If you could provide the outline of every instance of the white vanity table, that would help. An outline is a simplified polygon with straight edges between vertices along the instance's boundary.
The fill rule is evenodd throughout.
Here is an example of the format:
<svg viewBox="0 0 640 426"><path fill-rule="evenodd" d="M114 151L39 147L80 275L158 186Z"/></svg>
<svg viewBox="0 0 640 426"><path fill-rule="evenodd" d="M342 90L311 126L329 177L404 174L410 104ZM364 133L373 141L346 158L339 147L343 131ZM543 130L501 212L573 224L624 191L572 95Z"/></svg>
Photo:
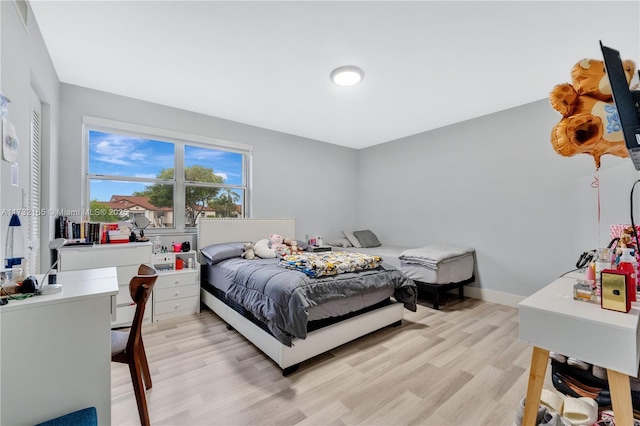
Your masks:
<svg viewBox="0 0 640 426"><path fill-rule="evenodd" d="M570 274L555 281L519 303L520 323L520 339L532 343L533 349L523 424L525 426L535 424L535 417L547 368L549 351L557 352L607 369L616 424L625 425L633 425L633 413L629 380L629 376L637 377L640 358L640 304L633 301L631 312L625 313L602 309L600 305L573 300L573 286L580 274Z"/></svg>
<svg viewBox="0 0 640 426"><path fill-rule="evenodd" d="M118 281L115 267L95 269L72 271L58 273L57 282L63 286L62 292L48 295L40 295L21 300L10 300L8 304L0 307L0 424L13 425L30 425L90 406L96 406L98 417L98 424L111 424L111 363L110 340L111 316L118 290Z"/></svg>

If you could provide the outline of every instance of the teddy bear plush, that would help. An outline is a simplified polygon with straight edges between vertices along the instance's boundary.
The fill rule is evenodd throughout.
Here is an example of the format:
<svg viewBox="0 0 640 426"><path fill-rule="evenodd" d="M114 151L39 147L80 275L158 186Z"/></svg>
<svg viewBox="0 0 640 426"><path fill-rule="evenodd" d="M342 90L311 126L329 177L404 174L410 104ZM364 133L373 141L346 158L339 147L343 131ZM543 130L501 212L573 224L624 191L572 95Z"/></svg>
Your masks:
<svg viewBox="0 0 640 426"><path fill-rule="evenodd" d="M243 248L243 252L240 257L242 257L249 260L257 258L254 251L254 247L253 243L249 242L248 242L244 244Z"/></svg>
<svg viewBox="0 0 640 426"><path fill-rule="evenodd" d="M269 239L270 244L270 248L274 250L276 254L281 255L286 251L287 247L284 243L284 237L280 235L276 234L270 234Z"/></svg>
<svg viewBox="0 0 640 426"><path fill-rule="evenodd" d="M289 238L284 238L284 243L289 249L290 254L297 254L302 251L302 249L296 240Z"/></svg>
<svg viewBox="0 0 640 426"><path fill-rule="evenodd" d="M623 136L619 119L613 100L608 77L605 70L604 62L592 59L583 59L573 66L572 73L572 84L566 83L555 86L551 92L549 100L553 108L560 113L563 117L553 129L551 135L551 142L555 151L562 156L571 156L581 153L592 154L597 170L600 166L602 154L611 154L621 157L628 157L628 153ZM628 60L624 60L622 65L629 83L635 71L635 62Z"/></svg>

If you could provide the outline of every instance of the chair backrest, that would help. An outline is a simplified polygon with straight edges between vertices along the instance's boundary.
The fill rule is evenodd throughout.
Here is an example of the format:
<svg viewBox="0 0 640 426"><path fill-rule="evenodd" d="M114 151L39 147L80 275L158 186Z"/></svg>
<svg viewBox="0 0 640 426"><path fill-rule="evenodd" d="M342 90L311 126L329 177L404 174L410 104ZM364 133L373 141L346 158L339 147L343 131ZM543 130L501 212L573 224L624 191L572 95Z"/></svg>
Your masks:
<svg viewBox="0 0 640 426"><path fill-rule="evenodd" d="M130 294L133 300L136 304L136 309L129 334L129 338L127 344L127 352L132 353L136 348L139 343L141 334L141 330L145 308L147 302L152 293L153 288L158 277L157 271L148 265L142 264L138 270L138 274L132 277L129 286Z"/></svg>

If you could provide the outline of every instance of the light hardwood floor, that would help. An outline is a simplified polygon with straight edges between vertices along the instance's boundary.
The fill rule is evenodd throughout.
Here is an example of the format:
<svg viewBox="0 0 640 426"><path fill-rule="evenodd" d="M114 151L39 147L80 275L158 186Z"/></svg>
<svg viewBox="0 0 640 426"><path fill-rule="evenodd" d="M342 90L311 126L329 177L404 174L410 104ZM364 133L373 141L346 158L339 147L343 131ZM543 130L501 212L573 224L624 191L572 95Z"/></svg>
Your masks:
<svg viewBox="0 0 640 426"><path fill-rule="evenodd" d="M285 378L274 363L235 331L227 329L224 322L209 310L183 318L145 325L143 334L153 380L153 388L147 392L151 423L162 425L512 425L519 402L526 392L531 346L518 339L518 309L467 298L461 301L449 296L449 301L440 311L432 310L425 301L415 313L406 311L402 326L385 328L302 364L299 371ZM140 424L127 365L112 363L112 425Z"/></svg>

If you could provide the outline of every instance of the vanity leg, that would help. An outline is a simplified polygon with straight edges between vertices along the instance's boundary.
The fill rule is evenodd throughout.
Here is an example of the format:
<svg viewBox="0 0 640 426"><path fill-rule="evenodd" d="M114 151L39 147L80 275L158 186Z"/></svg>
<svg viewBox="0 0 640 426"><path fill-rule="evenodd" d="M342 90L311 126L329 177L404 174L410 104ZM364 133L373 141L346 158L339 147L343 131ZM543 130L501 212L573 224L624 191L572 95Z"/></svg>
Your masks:
<svg viewBox="0 0 640 426"><path fill-rule="evenodd" d="M607 374L610 387L612 404L614 413L615 423L622 425L634 425L633 409L631 399L631 394L629 376L610 369L608 369Z"/></svg>
<svg viewBox="0 0 640 426"><path fill-rule="evenodd" d="M549 351L534 346L533 349L528 384L522 426L536 426L536 419L546 372L548 362Z"/></svg>

